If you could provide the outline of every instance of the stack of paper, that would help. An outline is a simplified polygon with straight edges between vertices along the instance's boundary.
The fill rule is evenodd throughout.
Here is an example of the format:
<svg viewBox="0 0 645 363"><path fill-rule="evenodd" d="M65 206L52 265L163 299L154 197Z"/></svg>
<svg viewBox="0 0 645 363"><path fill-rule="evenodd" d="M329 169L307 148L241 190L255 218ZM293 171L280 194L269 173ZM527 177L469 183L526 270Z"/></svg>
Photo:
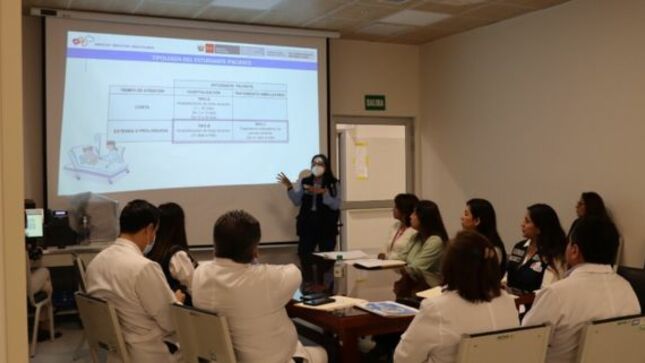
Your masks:
<svg viewBox="0 0 645 363"><path fill-rule="evenodd" d="M328 311L340 310L353 307L359 304L364 304L368 302L366 300L337 295L330 297L336 301L331 303L320 305L315 306L307 305L300 303L295 304L295 306L313 309L315 310Z"/></svg>

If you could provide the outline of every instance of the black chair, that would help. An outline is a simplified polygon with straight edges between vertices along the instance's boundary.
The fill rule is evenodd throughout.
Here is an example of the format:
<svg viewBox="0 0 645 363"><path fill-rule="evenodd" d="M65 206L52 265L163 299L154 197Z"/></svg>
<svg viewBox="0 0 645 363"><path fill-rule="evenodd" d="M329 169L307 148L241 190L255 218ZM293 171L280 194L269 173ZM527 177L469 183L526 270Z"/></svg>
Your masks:
<svg viewBox="0 0 645 363"><path fill-rule="evenodd" d="M625 266L619 266L617 272L620 275L628 281L632 287L637 297L641 307L641 312L645 311L645 269L634 268Z"/></svg>

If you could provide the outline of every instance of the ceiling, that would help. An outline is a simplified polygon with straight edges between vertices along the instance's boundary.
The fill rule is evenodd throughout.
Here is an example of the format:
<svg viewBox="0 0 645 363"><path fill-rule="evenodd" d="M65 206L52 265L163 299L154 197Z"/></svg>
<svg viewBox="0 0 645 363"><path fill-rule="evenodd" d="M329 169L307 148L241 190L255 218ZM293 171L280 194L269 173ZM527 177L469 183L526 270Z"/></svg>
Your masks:
<svg viewBox="0 0 645 363"><path fill-rule="evenodd" d="M121 14L142 15L199 20L293 27L298 28L331 30L340 32L343 39L350 39L411 44L420 44L458 33L560 4L570 0L23 0L24 8L38 7Z"/></svg>

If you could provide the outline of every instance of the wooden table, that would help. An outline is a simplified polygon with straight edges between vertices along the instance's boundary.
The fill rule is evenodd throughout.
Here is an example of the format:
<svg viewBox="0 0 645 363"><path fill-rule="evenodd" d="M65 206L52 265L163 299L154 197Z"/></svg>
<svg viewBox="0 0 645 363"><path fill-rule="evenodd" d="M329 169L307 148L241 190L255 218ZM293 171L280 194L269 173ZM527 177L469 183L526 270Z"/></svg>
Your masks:
<svg viewBox="0 0 645 363"><path fill-rule="evenodd" d="M360 362L360 356L358 348L358 341L359 337L371 335L378 335L390 333L401 333L405 331L414 317L394 318L387 318L366 312L357 308L351 308L340 311L328 312L302 307L295 306L294 304L288 304L287 310L290 317L294 318L298 318L317 326L323 329L326 333L330 333L336 336L336 348L338 351L338 361L342 363L356 363ZM311 334L307 334L306 328L301 325L298 332L309 338L313 338ZM318 340L314 336L313 340Z"/></svg>

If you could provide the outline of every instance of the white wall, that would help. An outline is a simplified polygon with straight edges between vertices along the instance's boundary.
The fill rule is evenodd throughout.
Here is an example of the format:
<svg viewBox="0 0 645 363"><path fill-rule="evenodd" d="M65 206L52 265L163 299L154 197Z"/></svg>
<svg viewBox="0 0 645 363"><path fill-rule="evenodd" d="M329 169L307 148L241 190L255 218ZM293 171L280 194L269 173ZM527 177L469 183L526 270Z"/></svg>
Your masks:
<svg viewBox="0 0 645 363"><path fill-rule="evenodd" d="M645 2L629 0L575 0L559 6L451 37L423 46L421 53L421 91L423 195L438 201L451 232L456 231L466 198L477 196L490 199L498 211L502 237L508 246L521 238L519 225L528 204L545 201L557 210L566 230L574 217L574 206L582 191L594 190L601 194L612 211L626 241L622 259L627 265L642 266L645 259L645 171L643 160L645 153L645 46Z"/></svg>

